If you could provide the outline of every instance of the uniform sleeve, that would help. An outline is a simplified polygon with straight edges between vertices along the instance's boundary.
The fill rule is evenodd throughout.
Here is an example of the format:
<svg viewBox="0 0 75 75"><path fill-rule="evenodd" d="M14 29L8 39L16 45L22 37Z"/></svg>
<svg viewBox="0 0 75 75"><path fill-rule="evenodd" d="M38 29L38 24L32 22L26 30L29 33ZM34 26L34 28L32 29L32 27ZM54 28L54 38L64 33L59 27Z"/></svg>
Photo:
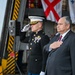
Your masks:
<svg viewBox="0 0 75 75"><path fill-rule="evenodd" d="M43 38L42 36L41 43L41 48L43 51L43 47L47 44L48 44L50 40L48 36L46 34Z"/></svg>
<svg viewBox="0 0 75 75"><path fill-rule="evenodd" d="M20 32L20 41L24 43L28 43L29 41L29 37L26 37L26 32Z"/></svg>
<svg viewBox="0 0 75 75"><path fill-rule="evenodd" d="M43 58L42 63L42 71L45 72L46 62L48 56L48 52L45 50L47 46L46 46L49 42L50 40L48 36L44 36L41 41L41 45Z"/></svg>

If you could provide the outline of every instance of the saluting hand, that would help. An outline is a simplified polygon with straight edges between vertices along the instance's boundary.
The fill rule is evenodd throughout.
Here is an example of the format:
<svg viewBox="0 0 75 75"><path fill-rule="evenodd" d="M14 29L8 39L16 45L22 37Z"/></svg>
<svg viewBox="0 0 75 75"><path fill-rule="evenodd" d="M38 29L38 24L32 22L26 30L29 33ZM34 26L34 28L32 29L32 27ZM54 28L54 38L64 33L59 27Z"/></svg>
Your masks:
<svg viewBox="0 0 75 75"><path fill-rule="evenodd" d="M22 32L27 32L30 28L30 24L26 24L28 25L25 25L21 31Z"/></svg>

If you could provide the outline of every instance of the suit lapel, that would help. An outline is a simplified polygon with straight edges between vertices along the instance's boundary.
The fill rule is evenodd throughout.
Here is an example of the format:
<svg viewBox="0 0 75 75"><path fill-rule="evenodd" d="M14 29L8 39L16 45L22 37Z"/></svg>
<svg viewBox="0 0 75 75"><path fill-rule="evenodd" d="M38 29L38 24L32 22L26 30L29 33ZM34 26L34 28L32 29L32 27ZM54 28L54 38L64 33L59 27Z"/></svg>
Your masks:
<svg viewBox="0 0 75 75"><path fill-rule="evenodd" d="M62 40L64 42L69 36L72 32L71 29L65 36Z"/></svg>

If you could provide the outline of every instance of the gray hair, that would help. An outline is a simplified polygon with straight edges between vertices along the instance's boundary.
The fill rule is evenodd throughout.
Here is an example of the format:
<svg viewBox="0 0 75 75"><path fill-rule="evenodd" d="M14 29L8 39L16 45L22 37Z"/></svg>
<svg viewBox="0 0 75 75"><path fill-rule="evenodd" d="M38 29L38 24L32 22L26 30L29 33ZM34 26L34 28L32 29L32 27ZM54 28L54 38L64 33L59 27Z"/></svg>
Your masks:
<svg viewBox="0 0 75 75"><path fill-rule="evenodd" d="M71 24L71 20L69 16L64 16L65 20L66 20L65 23L67 24Z"/></svg>

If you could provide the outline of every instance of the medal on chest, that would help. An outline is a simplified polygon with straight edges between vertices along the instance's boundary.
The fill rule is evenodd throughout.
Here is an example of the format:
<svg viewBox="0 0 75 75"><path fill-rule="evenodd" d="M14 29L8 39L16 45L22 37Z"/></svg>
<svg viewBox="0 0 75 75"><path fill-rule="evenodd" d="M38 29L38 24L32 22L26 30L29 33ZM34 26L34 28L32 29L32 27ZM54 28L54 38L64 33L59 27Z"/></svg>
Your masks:
<svg viewBox="0 0 75 75"><path fill-rule="evenodd" d="M37 43L41 40L41 37L40 36L37 36L34 38L34 42Z"/></svg>

